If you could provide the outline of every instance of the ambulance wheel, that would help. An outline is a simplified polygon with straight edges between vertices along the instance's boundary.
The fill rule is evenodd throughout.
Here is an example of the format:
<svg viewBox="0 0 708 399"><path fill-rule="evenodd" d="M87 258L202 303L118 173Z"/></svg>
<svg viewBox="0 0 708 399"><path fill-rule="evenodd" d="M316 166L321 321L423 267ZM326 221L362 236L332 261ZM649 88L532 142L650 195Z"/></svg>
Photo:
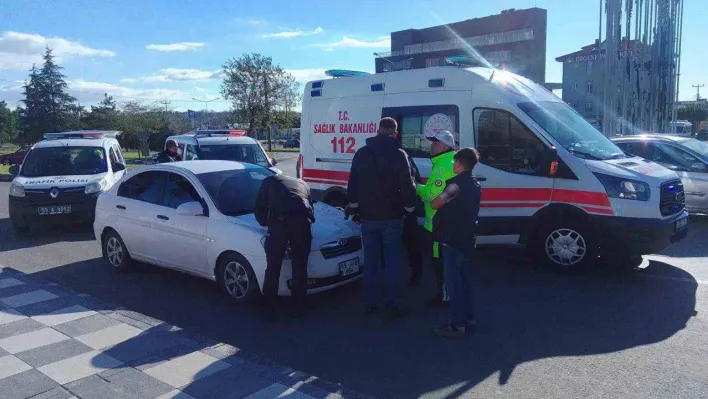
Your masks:
<svg viewBox="0 0 708 399"><path fill-rule="evenodd" d="M344 209L347 205L347 200L345 194L338 192L333 192L328 195L323 202L333 207L338 208Z"/></svg>
<svg viewBox="0 0 708 399"><path fill-rule="evenodd" d="M261 295L259 284L254 272L248 261L238 253L233 252L222 255L217 268L217 283L220 289L229 299L232 303L237 305L250 304L256 302Z"/></svg>
<svg viewBox="0 0 708 399"><path fill-rule="evenodd" d="M587 224L573 220L554 223L541 227L535 245L536 258L542 262L549 269L560 272L574 272L589 268L596 262L599 254L599 248L595 234Z"/></svg>

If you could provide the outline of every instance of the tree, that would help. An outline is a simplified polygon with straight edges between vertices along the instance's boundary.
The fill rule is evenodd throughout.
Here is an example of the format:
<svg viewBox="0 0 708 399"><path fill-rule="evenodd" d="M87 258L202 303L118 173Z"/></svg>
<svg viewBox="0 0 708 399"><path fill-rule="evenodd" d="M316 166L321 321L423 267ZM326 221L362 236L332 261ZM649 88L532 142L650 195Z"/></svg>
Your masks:
<svg viewBox="0 0 708 399"><path fill-rule="evenodd" d="M0 145L7 142L13 142L16 140L17 132L17 112L10 110L5 101L0 101Z"/></svg>
<svg viewBox="0 0 708 399"><path fill-rule="evenodd" d="M281 67L273 64L272 58L256 53L242 55L240 58L232 58L223 65L223 70L225 77L220 87L223 98L232 101L233 108L239 112L234 114L244 119L238 122L248 125L248 135L253 136L258 128L265 130L274 122L274 111L279 107L294 106L298 98L291 95L297 91L295 79Z"/></svg>
<svg viewBox="0 0 708 399"><path fill-rule="evenodd" d="M677 110L677 120L688 120L693 126L693 131L697 132L699 128L700 122L708 119L708 107L704 106L691 105Z"/></svg>
<svg viewBox="0 0 708 399"><path fill-rule="evenodd" d="M75 104L76 99L67 93L68 85L65 80L65 76L61 72L62 68L55 63L51 48L47 48L44 55L44 64L40 71L34 65L30 71L28 82L23 86L24 92L23 106L20 111L20 123L23 134L21 139L22 143L31 143L41 139L45 132L60 132L76 128L78 124L77 117L80 113L80 108Z"/></svg>
<svg viewBox="0 0 708 399"><path fill-rule="evenodd" d="M114 130L118 129L119 112L115 101L112 96L110 96L106 93L104 93L104 99L95 106L91 106L91 110L85 117L83 121L85 128L99 130Z"/></svg>

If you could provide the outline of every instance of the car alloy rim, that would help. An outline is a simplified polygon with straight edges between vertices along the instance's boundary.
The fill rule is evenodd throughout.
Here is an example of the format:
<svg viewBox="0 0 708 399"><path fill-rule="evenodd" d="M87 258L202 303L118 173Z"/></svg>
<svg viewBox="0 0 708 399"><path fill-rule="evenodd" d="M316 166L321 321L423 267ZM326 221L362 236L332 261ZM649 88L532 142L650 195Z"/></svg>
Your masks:
<svg viewBox="0 0 708 399"><path fill-rule="evenodd" d="M545 247L547 256L555 263L562 266L573 266L582 261L587 251L587 246L584 238L577 232L571 229L563 228L554 231L547 237Z"/></svg>
<svg viewBox="0 0 708 399"><path fill-rule="evenodd" d="M233 298L240 299L245 297L248 291L250 283L247 271L243 265L236 261L232 261L225 266L224 273L224 284L228 292Z"/></svg>
<svg viewBox="0 0 708 399"><path fill-rule="evenodd" d="M114 237L110 237L107 242L106 247L106 255L109 261L112 265L116 267L120 266L123 260L124 254L123 248L119 240Z"/></svg>

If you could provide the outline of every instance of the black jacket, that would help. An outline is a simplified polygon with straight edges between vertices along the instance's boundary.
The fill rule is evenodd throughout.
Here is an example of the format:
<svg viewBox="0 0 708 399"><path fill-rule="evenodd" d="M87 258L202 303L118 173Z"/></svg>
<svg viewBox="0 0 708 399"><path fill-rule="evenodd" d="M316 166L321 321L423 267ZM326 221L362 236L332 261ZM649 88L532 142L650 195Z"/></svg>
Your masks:
<svg viewBox="0 0 708 399"><path fill-rule="evenodd" d="M453 199L437 211L433 219L433 230L436 241L467 253L475 245L477 224L481 197L481 186L471 172L460 174L446 181L446 187L455 183L459 188L459 192Z"/></svg>
<svg viewBox="0 0 708 399"><path fill-rule="evenodd" d="M158 155L157 159L157 163L165 163L181 161L181 158L179 154L175 155L170 154L167 149L165 149Z"/></svg>
<svg viewBox="0 0 708 399"><path fill-rule="evenodd" d="M384 135L377 135L366 140L366 145L358 150L353 159L348 184L348 199L351 207L359 207L360 219L376 221L397 219L414 210L417 198L416 190L410 160L394 138Z"/></svg>
<svg viewBox="0 0 708 399"><path fill-rule="evenodd" d="M259 224L263 226L268 226L296 219L304 219L313 224L315 220L312 199L309 186L303 181L299 179L290 177L281 174L270 176L263 180L256 202L254 209L255 216Z"/></svg>

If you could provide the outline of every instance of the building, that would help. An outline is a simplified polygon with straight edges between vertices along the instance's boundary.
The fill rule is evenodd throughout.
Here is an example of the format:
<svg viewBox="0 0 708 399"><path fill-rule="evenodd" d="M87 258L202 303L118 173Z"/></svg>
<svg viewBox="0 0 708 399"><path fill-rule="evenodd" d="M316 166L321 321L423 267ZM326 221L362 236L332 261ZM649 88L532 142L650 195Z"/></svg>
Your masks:
<svg viewBox="0 0 708 399"><path fill-rule="evenodd" d="M547 11L538 7L524 10L507 10L495 15L421 29L410 29L391 33L391 52L379 54L375 61L377 73L397 70L414 69L446 65L446 57L463 56L479 58L483 64L481 57L494 66L512 71L540 83L545 83Z"/></svg>

